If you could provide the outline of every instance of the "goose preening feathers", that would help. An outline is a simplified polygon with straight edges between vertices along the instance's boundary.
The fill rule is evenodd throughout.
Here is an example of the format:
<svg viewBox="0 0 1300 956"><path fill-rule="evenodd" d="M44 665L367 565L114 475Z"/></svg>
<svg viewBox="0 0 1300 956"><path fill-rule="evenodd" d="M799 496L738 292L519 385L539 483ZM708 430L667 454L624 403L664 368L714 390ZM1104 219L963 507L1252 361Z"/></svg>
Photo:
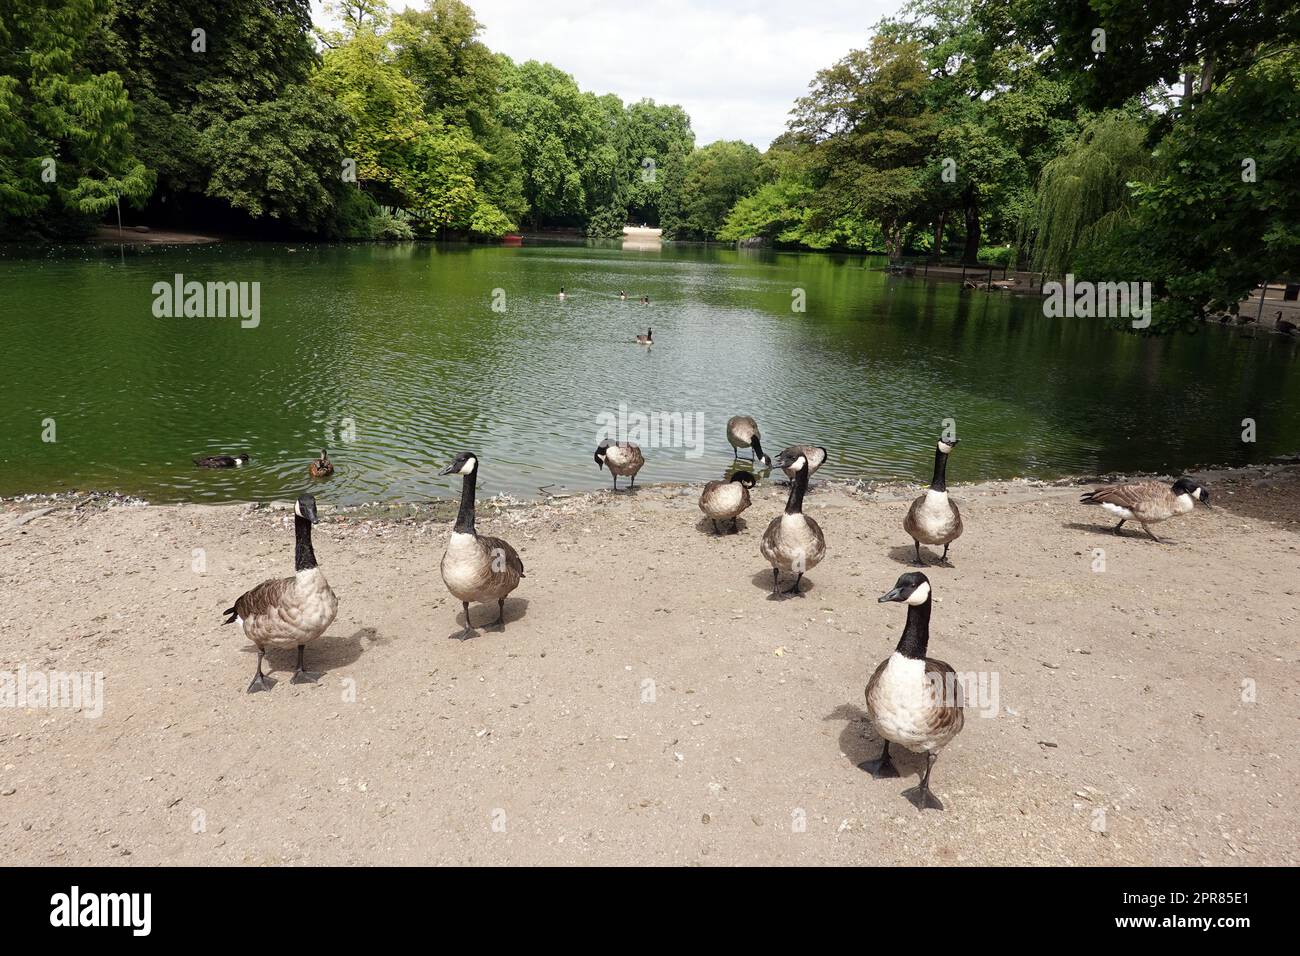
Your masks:
<svg viewBox="0 0 1300 956"><path fill-rule="evenodd" d="M810 478L817 472L827 459L827 451L824 447L805 444L796 444L785 449L777 456L791 461L801 455L808 460L808 474ZM783 470L787 477L793 481L795 474L792 468L786 466Z"/></svg>
<svg viewBox="0 0 1300 956"><path fill-rule="evenodd" d="M318 459L310 463L309 468L309 473L312 478L323 478L332 475L334 471L334 467L332 463L328 458L326 449L322 449Z"/></svg>
<svg viewBox="0 0 1300 956"><path fill-rule="evenodd" d="M250 459L248 454L244 453L236 456L222 455L209 456L193 459L194 465L204 468L220 468L239 467L247 463Z"/></svg>
<svg viewBox="0 0 1300 956"><path fill-rule="evenodd" d="M760 433L757 424L751 416L733 416L728 420L726 428L727 439L733 448L733 460L738 458L738 449L743 448L751 448L751 462L761 462L766 467L771 468L772 460L762 450Z"/></svg>
<svg viewBox="0 0 1300 956"><path fill-rule="evenodd" d="M504 630L504 599L514 590L525 575L522 559L510 544L500 538L478 535L475 529L475 503L478 457L471 452L461 452L452 463L442 470L441 475L458 474L462 476L462 493L457 518L440 567L442 577L447 588L462 604L465 615L465 628L461 636L468 637L472 632L469 610L470 602L497 603L499 614L493 624Z"/></svg>
<svg viewBox="0 0 1300 956"><path fill-rule="evenodd" d="M643 345L653 345L652 329L648 327L647 333L643 335L639 334L636 337L636 343Z"/></svg>
<svg viewBox="0 0 1300 956"><path fill-rule="evenodd" d="M317 564L312 544L311 526L318 522L315 497L304 493L295 504L295 576L286 578L267 580L239 597L233 606L221 612L228 616L224 624L239 623L245 635L258 647L256 674L248 688L248 693L269 690L276 682L262 672L262 663L267 647L297 647L297 665L291 683L315 682L321 675L304 670L304 647L323 634L337 614L337 599Z"/></svg>
<svg viewBox="0 0 1300 956"><path fill-rule="evenodd" d="M1209 508L1209 495L1207 490L1187 477L1181 477L1171 485L1152 481L1102 486L1082 495L1080 501L1085 504L1099 505L1121 519L1113 530L1117 535L1126 521L1136 520L1153 540L1160 541L1151 530L1149 526L1192 511L1197 500Z"/></svg>
<svg viewBox="0 0 1300 956"><path fill-rule="evenodd" d="M612 442L605 438L595 451L594 459L598 466L603 468L607 467L613 477L613 487L616 492L618 477L631 477L631 487L634 487L635 477L644 464L645 459L638 445L628 442Z"/></svg>
<svg viewBox="0 0 1300 956"><path fill-rule="evenodd" d="M926 756L926 770L916 792L918 809L943 809L943 805L929 790L930 772L940 750L956 736L964 724L963 701L955 670L945 662L926 657L932 604L931 585L924 573L910 572L899 577L894 588L879 598L878 602L902 602L909 606L905 628L893 654L876 668L865 689L867 713L878 734L886 740L880 758L859 765L877 778L899 776L888 753L891 742Z"/></svg>
<svg viewBox="0 0 1300 956"><path fill-rule="evenodd" d="M755 476L750 472L741 470L734 473L729 479L710 481L704 486L699 501L700 510L711 520L715 532L718 532L718 521L732 521L732 534L739 530L735 519L752 504L748 489L754 487L756 483Z"/></svg>
<svg viewBox="0 0 1300 956"><path fill-rule="evenodd" d="M781 572L797 574L793 586L785 592L798 594L802 576L818 564L825 556L825 541L823 533L817 522L802 513L802 505L808 482L808 462L806 457L800 455L791 460L778 455L776 462L779 466L794 468L795 476L784 513L771 521L763 535L759 551L773 567L773 593L777 593Z"/></svg>
<svg viewBox="0 0 1300 956"><path fill-rule="evenodd" d="M959 439L954 438L949 440L941 439L937 442L932 482L926 492L913 501L904 520L904 529L914 541L917 563L924 564L919 544L944 545L941 560L946 560L951 543L962 534L963 526L960 512L956 504L950 497L946 488L946 470L948 458Z"/></svg>

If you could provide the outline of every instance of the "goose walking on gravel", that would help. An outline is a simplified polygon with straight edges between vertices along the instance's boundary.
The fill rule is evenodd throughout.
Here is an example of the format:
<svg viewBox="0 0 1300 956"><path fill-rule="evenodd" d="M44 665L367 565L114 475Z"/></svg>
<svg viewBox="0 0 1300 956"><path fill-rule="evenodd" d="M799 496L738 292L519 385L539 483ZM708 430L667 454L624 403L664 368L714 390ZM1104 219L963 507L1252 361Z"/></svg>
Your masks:
<svg viewBox="0 0 1300 956"><path fill-rule="evenodd" d="M761 437L756 421L751 416L733 416L728 421L726 427L726 436L733 449L733 461L738 457L738 450L742 448L751 448L751 461L755 463L761 462L764 466L770 468L772 464L771 458L762 452Z"/></svg>
<svg viewBox="0 0 1300 956"><path fill-rule="evenodd" d="M734 473L729 479L710 481L704 486L699 501L700 510L711 520L715 533L718 533L718 521L731 521L733 534L738 531L737 518L742 512L751 506L751 499L748 490L756 485L756 478L751 472L741 470Z"/></svg>
<svg viewBox="0 0 1300 956"><path fill-rule="evenodd" d="M608 469L613 478L613 487L616 492L618 477L631 477L631 488L634 488L636 475L646 462L639 446L629 442L614 442L604 439L595 451L594 459L599 467Z"/></svg>
<svg viewBox="0 0 1300 956"><path fill-rule="evenodd" d="M937 441L932 481L926 492L913 501L904 519L904 529L913 540L917 564L924 564L920 548L921 543L943 547L942 561L946 561L950 545L963 533L962 519L958 506L950 497L946 487L946 471L949 454L958 443L957 438L947 439L942 438Z"/></svg>
<svg viewBox="0 0 1300 956"><path fill-rule="evenodd" d="M776 462L780 467L792 467L796 473L784 513L771 521L764 533L760 545L760 553L773 566L773 594L778 593L781 572L796 574L795 582L785 593L800 594L800 585L803 575L817 565L825 557L825 536L816 521L802 513L802 505L808 482L808 461L801 455L790 461L778 455Z"/></svg>
<svg viewBox="0 0 1300 956"><path fill-rule="evenodd" d="M224 624L239 623L245 635L258 647L256 674L248 688L248 693L270 690L276 681L262 672L263 658L268 647L297 647L297 664L291 683L315 682L321 675L304 669L304 647L321 636L336 617L338 602L317 562L312 543L311 528L318 520L315 497L304 493L295 504L295 576L286 578L267 580L241 595L231 607L222 612L227 616Z"/></svg>
<svg viewBox="0 0 1300 956"><path fill-rule="evenodd" d="M1137 521L1150 538L1160 542L1149 526L1192 511L1197 500L1209 509L1209 493L1204 487L1186 477L1180 477L1171 485L1153 481L1101 486L1082 495L1080 501L1085 504L1098 505L1121 519L1113 530L1117 535L1128 520Z"/></svg>
<svg viewBox="0 0 1300 956"><path fill-rule="evenodd" d="M514 548L501 538L478 535L475 528L475 504L478 457L471 452L462 452L442 471L442 475L458 474L462 476L462 493L456 521L440 566L441 575L450 593L461 602L465 616L465 627L462 638L472 635L469 607L470 602L490 603L494 601L498 604L498 618L488 627L497 626L504 631L504 600L519 584L525 574L522 560Z"/></svg>
<svg viewBox="0 0 1300 956"><path fill-rule="evenodd" d="M878 779L899 776L889 754L891 742L926 756L926 771L915 793L918 809L944 809L942 803L928 789L932 768L938 754L964 727L962 692L954 668L942 661L926 657L932 605L931 585L924 573L910 572L898 577L894 588L879 598L878 602L902 602L908 606L906 626L893 654L876 668L865 689L868 718L885 742L880 758L859 765Z"/></svg>

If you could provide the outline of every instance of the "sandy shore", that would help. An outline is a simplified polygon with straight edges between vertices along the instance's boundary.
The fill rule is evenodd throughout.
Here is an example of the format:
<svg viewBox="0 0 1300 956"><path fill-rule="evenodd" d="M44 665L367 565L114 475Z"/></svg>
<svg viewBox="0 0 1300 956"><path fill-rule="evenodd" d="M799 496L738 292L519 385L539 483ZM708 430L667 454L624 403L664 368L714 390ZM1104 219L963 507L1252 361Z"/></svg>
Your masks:
<svg viewBox="0 0 1300 956"><path fill-rule="evenodd" d="M1300 609L1300 468L1289 466L1205 475L1217 506L1164 526L1167 544L1111 535L1105 514L1077 505L1078 488L1011 482L957 488L967 522L949 567L934 567L933 656L998 678L996 713L974 715L936 765L932 784L949 809L921 814L903 798L922 761L902 759L903 780L874 781L855 766L881 746L861 712L865 680L898 640L904 613L875 601L908 566L910 546L899 526L912 489L817 486L806 507L825 528L829 550L804 596L772 600L757 537L784 502L784 488L763 484L737 536L705 534L692 489L652 488L616 497L606 492L513 509L480 502L480 531L506 536L523 554L528 576L507 607L507 628L455 641L460 616L436 569L449 530L445 512L328 514L316 533L317 556L340 598L340 616L308 661L327 675L319 685L290 685L291 654L272 659L279 683L269 694L245 695L255 662L248 643L218 613L248 586L293 567L287 511L236 506L157 506L78 499L6 502L0 515L0 670L103 672L103 715L93 720L70 708L0 709L0 851L10 864L552 863L693 864L819 863L1294 864L1300 861L1297 638ZM1093 571L1095 548L1105 549L1105 572Z"/></svg>

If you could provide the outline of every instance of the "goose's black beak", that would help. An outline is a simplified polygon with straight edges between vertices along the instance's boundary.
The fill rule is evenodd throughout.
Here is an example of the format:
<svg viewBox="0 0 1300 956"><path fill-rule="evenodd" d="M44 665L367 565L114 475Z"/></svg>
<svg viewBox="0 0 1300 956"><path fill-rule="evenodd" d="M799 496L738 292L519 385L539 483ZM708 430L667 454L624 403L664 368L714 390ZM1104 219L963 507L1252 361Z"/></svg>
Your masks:
<svg viewBox="0 0 1300 956"><path fill-rule="evenodd" d="M440 471L439 474L445 476L453 473L457 470L455 464L450 464Z"/></svg>
<svg viewBox="0 0 1300 956"><path fill-rule="evenodd" d="M598 453L594 458L595 463L603 470L604 460Z"/></svg>
<svg viewBox="0 0 1300 956"><path fill-rule="evenodd" d="M897 602L905 600L907 596L902 588L896 587L878 598L878 603Z"/></svg>

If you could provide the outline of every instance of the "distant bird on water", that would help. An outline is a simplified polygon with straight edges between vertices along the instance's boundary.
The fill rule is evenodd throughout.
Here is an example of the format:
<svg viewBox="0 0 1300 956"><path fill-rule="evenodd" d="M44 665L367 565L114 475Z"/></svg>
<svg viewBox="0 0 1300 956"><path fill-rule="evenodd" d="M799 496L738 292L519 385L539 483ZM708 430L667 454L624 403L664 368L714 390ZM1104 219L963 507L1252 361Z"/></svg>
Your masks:
<svg viewBox="0 0 1300 956"><path fill-rule="evenodd" d="M318 459L310 463L309 468L309 473L312 478L323 478L332 475L334 471L334 465L328 458L326 449L322 449Z"/></svg>
<svg viewBox="0 0 1300 956"><path fill-rule="evenodd" d="M639 334L636 337L636 343L644 345L653 345L653 336L652 329L648 327L647 333L643 335Z"/></svg>
<svg viewBox="0 0 1300 956"><path fill-rule="evenodd" d="M246 453L234 457L226 455L209 456L193 459L194 465L204 468L221 468L240 467L248 462L251 458Z"/></svg>
<svg viewBox="0 0 1300 956"><path fill-rule="evenodd" d="M567 297L564 287L561 287L558 294L558 298L561 300L565 300Z"/></svg>

